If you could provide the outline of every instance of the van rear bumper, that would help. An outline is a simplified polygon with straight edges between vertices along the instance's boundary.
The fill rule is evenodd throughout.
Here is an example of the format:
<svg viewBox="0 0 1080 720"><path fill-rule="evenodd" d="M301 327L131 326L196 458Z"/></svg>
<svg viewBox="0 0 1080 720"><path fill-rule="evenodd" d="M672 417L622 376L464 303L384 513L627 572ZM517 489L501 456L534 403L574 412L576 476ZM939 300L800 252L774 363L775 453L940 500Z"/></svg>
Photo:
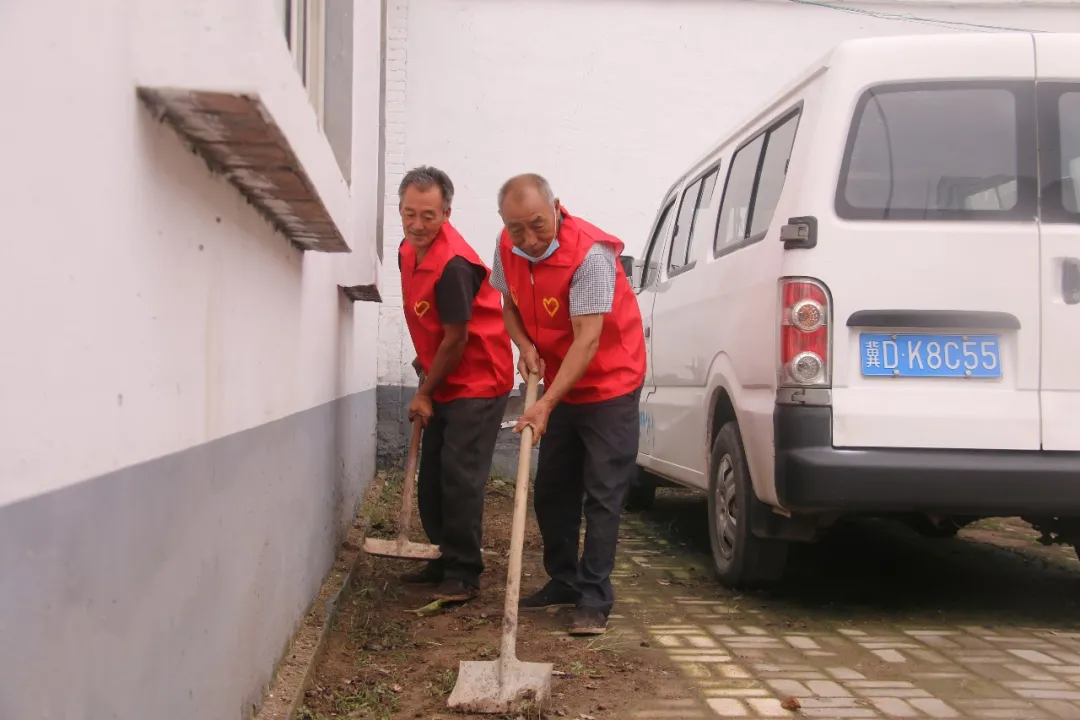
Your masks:
<svg viewBox="0 0 1080 720"><path fill-rule="evenodd" d="M931 514L1006 516L1027 515L1080 516L1080 453L1066 452L870 448L848 449L832 447L832 410L828 407L777 405L774 415L776 454L776 485L780 506L792 512L817 514L830 512L859 513L921 512Z"/></svg>

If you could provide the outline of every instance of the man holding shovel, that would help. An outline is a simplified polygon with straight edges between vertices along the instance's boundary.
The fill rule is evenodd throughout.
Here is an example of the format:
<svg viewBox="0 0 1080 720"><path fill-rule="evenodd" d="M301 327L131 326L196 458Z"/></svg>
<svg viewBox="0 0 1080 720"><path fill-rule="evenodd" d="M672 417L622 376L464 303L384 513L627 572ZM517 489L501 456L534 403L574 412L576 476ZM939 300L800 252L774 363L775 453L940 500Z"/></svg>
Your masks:
<svg viewBox="0 0 1080 720"><path fill-rule="evenodd" d="M481 549L484 490L508 397L514 381L512 350L504 327L499 294L485 281L489 271L477 254L449 222L454 189L449 177L437 168L419 167L407 173L399 185L399 209L405 238L399 247L403 308L416 355L414 367L424 378L409 407L409 418L424 425L418 485L418 507L423 527L431 542L440 546L442 556L418 572L401 576L405 583L438 585L434 598L451 602L465 602L477 594L483 566Z"/></svg>
<svg viewBox="0 0 1080 720"><path fill-rule="evenodd" d="M504 225L494 259L490 284L504 294L503 315L507 330L520 352L519 372L540 372L545 382L545 394L519 420L515 433L532 426L535 438L542 437L534 494L535 510L544 545L544 565L551 580L537 592L521 601L522 610L569 605L576 607L570 632L574 635L603 634L615 597L609 577L613 569L622 508L634 473L638 444L638 405L646 367L645 341L641 316L634 293L617 258L624 246L617 238L568 213L557 200L545 178L528 173L509 179L498 192L499 209ZM578 554L583 495L586 533L580 560Z"/></svg>

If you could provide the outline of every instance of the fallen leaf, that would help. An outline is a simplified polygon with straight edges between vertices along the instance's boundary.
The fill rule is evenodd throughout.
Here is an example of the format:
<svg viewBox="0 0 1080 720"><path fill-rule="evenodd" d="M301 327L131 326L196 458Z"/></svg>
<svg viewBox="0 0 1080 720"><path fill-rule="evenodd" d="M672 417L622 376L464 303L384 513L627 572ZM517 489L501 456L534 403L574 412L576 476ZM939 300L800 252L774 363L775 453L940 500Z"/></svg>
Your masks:
<svg viewBox="0 0 1080 720"><path fill-rule="evenodd" d="M443 608L444 601L438 599L416 610L408 610L407 612L414 614L420 617L437 613Z"/></svg>
<svg viewBox="0 0 1080 720"><path fill-rule="evenodd" d="M798 699L793 697L789 697L782 701L781 706L784 709L790 711L795 711L801 709L801 704Z"/></svg>
<svg viewBox="0 0 1080 720"><path fill-rule="evenodd" d="M395 693L402 693L404 689L401 685L395 684L390 686L391 691Z"/></svg>

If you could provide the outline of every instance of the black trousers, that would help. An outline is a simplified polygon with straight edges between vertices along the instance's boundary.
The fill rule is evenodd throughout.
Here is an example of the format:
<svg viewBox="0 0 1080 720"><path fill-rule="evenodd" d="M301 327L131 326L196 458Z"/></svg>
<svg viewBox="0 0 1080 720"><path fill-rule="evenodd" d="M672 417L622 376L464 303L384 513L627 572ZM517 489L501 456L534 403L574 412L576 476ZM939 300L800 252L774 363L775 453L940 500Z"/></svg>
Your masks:
<svg viewBox="0 0 1080 720"><path fill-rule="evenodd" d="M534 507L543 540L545 569L552 579L579 591L581 604L609 612L614 602L614 591L609 578L614 566L622 510L636 466L639 437L639 390L607 401L577 405L562 403L553 410L539 448L539 458L534 494ZM579 538L583 507L586 526L584 545L579 561Z"/></svg>
<svg viewBox="0 0 1080 720"><path fill-rule="evenodd" d="M485 485L489 475L496 441L507 403L508 395L489 399L465 398L443 403L433 403L433 416L423 434L417 492L419 513L424 530L431 542L440 546L444 577L458 579L477 586L484 568L481 552Z"/></svg>

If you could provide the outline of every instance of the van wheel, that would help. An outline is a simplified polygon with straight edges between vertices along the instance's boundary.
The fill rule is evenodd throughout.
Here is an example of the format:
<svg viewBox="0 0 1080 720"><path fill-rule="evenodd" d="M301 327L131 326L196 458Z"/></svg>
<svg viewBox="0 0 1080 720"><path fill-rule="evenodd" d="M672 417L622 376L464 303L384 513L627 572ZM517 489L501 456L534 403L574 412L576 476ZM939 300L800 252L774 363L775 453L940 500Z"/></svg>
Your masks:
<svg viewBox="0 0 1080 720"><path fill-rule="evenodd" d="M639 466L636 473L632 479L625 506L630 511L645 511L651 509L654 503L657 486L656 479L643 468Z"/></svg>
<svg viewBox="0 0 1080 720"><path fill-rule="evenodd" d="M714 564L721 583L734 587L748 587L770 583L780 579L784 571L788 548L788 542L757 537L750 531L749 512L753 503L759 502L754 494L737 423L729 422L721 428L713 445L710 464L709 507L709 528Z"/></svg>

